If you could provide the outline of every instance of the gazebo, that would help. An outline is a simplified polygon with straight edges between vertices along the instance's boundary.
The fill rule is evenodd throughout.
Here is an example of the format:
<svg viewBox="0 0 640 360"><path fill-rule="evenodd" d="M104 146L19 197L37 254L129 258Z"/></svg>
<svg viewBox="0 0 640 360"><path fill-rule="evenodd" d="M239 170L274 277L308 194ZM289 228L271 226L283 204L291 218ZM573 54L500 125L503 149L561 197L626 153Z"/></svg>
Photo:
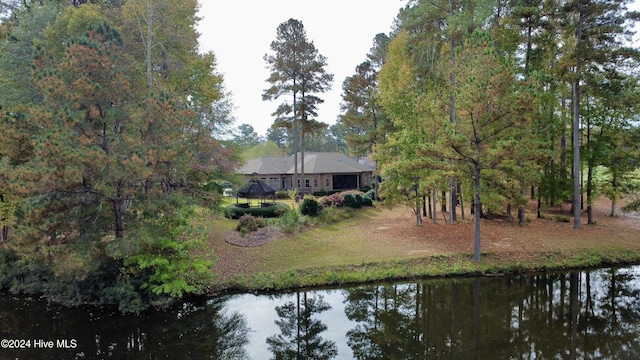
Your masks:
<svg viewBox="0 0 640 360"><path fill-rule="evenodd" d="M275 190L269 186L261 180L257 179L252 179L241 188L237 191L236 202L236 206L247 207L252 207L252 200L257 198L259 207L271 206L271 205L275 204ZM247 199L247 204L239 204L239 198L243 198ZM271 203L266 200L269 198L271 198Z"/></svg>

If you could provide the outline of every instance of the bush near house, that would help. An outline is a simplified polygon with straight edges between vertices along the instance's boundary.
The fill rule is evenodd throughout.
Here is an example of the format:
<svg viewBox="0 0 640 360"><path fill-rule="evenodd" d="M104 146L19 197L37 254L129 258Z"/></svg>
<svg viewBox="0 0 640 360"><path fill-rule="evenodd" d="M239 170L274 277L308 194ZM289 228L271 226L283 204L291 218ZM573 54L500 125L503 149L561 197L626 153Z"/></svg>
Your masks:
<svg viewBox="0 0 640 360"><path fill-rule="evenodd" d="M299 208L301 214L314 217L318 215L320 211L320 208L318 202L315 198L315 197L310 196L306 196L303 200L303 201Z"/></svg>
<svg viewBox="0 0 640 360"><path fill-rule="evenodd" d="M256 231L260 228L265 226L265 222L264 218L257 218L249 214L245 214L240 217L239 222L237 226L237 230L243 235L244 235L250 232Z"/></svg>
<svg viewBox="0 0 640 360"><path fill-rule="evenodd" d="M279 190L281 191L277 191L276 194L275 193L277 199L290 199L289 192L285 190Z"/></svg>
<svg viewBox="0 0 640 360"><path fill-rule="evenodd" d="M270 218L279 217L289 210L291 208L286 204L278 202L274 206L258 207L253 207L247 208L239 206L235 204L228 205L224 209L224 216L230 219L240 219L240 217L246 214L251 215L255 217Z"/></svg>

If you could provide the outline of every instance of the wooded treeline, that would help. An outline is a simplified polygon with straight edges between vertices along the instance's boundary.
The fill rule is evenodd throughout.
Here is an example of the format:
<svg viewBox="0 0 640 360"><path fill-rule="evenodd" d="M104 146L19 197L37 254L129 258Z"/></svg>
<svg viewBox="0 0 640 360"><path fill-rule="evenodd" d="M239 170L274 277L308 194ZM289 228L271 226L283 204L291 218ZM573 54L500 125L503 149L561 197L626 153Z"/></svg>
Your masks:
<svg viewBox="0 0 640 360"><path fill-rule="evenodd" d="M623 195L635 191L633 176L640 163L639 151L640 137L638 107L640 99L638 49L631 43L633 26L640 14L627 10L628 0L529 1L414 0L401 10L391 36L377 35L369 57L343 85L345 112L340 121L350 135L346 140L353 153L373 154L384 180L381 191L386 200L413 204L418 225L427 214L436 222L439 202L451 222L457 221L456 206L475 214L475 259L480 257L480 215L505 214L511 219L516 208L519 224L526 223L525 205L532 199L537 199L539 216L541 207L573 203L574 228L581 228L580 213L586 210L589 224L594 222L591 205L597 196L604 195L612 200L612 217L617 213L616 201ZM382 60L376 55L386 46Z"/></svg>
<svg viewBox="0 0 640 360"><path fill-rule="evenodd" d="M4 136L0 146L0 197L3 231L0 265L1 287L17 292L42 293L65 303L119 303L122 310L133 311L186 294L206 292L213 258L203 246L209 232L199 205L212 205L216 195L207 186L234 173L234 155L215 138L218 130L229 122L222 76L217 73L214 53L198 53L197 1L144 0L71 2L70 1L25 1L12 9L12 15L0 24L0 132Z"/></svg>
<svg viewBox="0 0 640 360"><path fill-rule="evenodd" d="M228 130L232 118L230 101L212 54L198 52L197 1L143 0L72 1L62 0L0 1L0 186L0 221L2 228L0 255L0 287L19 292L42 294L66 303L119 303L122 311L133 311L186 294L205 292L211 271L211 256L203 246L209 232L201 205L212 205L216 199L215 182L232 177L236 166L235 148L219 141L221 130ZM611 198L613 216L619 197L636 191L640 163L639 50L631 44L631 29L640 14L627 11L628 0L517 1L441 0L412 0L399 12L393 32L376 36L364 62L343 83L343 113L333 127L318 121L315 109L334 78L323 70L327 61L307 38L301 23L293 19L280 25L265 61L272 72L263 100L282 100L274 112L276 121L267 138L276 144L273 151L297 154L299 150L347 151L354 156L373 156L384 181L375 189L388 203L406 203L414 208L417 225L429 214L434 223L445 211L451 223L458 221L456 207L475 216L475 259L480 257L480 215L517 213L518 223L526 224L525 206L532 198L538 201L538 215L543 207L573 202L574 227L581 228L580 212L587 211L589 224L594 222L590 204L600 194ZM245 148L260 143L251 126L240 125L234 144ZM295 39L301 40L298 48L288 48Z"/></svg>

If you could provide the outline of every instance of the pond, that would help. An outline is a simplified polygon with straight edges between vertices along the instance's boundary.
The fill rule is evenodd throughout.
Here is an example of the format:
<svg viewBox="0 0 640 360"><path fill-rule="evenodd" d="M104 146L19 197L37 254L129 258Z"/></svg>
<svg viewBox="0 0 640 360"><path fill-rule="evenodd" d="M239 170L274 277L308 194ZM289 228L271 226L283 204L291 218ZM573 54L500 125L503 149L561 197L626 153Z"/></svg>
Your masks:
<svg viewBox="0 0 640 360"><path fill-rule="evenodd" d="M42 301L0 297L0 359L270 359L579 359L639 359L640 352L640 266L499 277L433 279L399 283L382 283L334 289L304 291L271 295L228 295L198 303L186 303L171 311L145 313L138 316L129 316L103 310L61 308Z"/></svg>

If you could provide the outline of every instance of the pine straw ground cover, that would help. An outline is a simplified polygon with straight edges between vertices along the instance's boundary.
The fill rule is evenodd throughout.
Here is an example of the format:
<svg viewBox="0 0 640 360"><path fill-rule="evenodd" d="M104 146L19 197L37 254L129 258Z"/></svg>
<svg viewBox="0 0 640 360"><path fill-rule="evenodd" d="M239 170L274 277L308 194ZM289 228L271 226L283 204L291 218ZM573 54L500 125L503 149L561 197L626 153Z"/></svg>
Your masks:
<svg viewBox="0 0 640 360"><path fill-rule="evenodd" d="M527 214L528 224L522 227L502 219L482 220L481 240L482 259L479 264L472 261L474 228L469 216L455 224L447 224L440 213L437 224L426 218L422 226L417 226L411 211L403 207L386 208L380 207L358 209L355 217L334 224L308 228L301 233L286 235L276 231L276 236L262 245L250 247L232 245L224 240L235 229L236 221L214 218L214 229L209 242L218 260L213 270L218 277L212 288L214 293L225 291L277 290L303 287L432 276L473 275L493 275L506 273L595 266L605 264L640 262L640 217L637 213L623 214L615 218L609 217L610 203L603 199L595 204L596 225L587 225L586 213L582 217L583 229L573 229L573 224L556 220L567 217L559 213L559 208L545 213L545 219L536 219L533 202Z"/></svg>

